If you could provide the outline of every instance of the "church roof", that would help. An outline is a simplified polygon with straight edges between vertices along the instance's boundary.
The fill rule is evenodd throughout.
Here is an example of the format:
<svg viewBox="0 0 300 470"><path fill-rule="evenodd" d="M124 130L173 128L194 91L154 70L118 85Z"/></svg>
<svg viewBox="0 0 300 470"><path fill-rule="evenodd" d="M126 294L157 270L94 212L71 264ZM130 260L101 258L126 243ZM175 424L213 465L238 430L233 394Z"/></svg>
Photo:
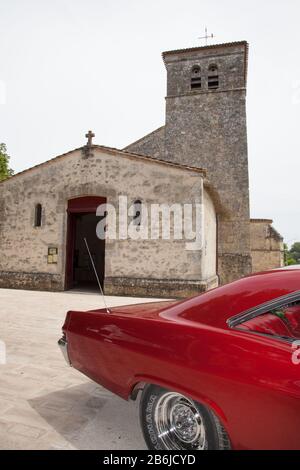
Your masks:
<svg viewBox="0 0 300 470"><path fill-rule="evenodd" d="M206 177L206 170L204 169L172 162L162 160L149 156L147 156L111 147L100 145L96 145L92 144L90 149L98 149L106 152L113 155L116 154L120 154L126 157L144 161L149 163L149 161L154 163L186 170L196 172L202 174ZM41 163L17 173L8 178L4 180L0 181L0 184L4 183L10 180L33 170L47 165L55 161L60 160L70 155L76 151L84 151L88 146L81 146L83 147L76 148L72 150Z"/></svg>
<svg viewBox="0 0 300 470"><path fill-rule="evenodd" d="M131 143L125 147L124 148L123 150L127 151L127 149L141 142L149 137L158 133L162 131L165 127L165 125L164 125L148 133L137 140Z"/></svg>
<svg viewBox="0 0 300 470"><path fill-rule="evenodd" d="M248 42L245 40L241 41L239 41L224 43L215 44L203 46L199 46L190 48L179 49L175 50L171 50L163 52L162 55L163 59L168 55L182 53L190 52L194 52L219 48L232 47L243 45L248 49Z"/></svg>
<svg viewBox="0 0 300 470"><path fill-rule="evenodd" d="M250 222L255 223L267 223L272 224L273 222L273 220L272 219L258 218L252 218L251 217Z"/></svg>

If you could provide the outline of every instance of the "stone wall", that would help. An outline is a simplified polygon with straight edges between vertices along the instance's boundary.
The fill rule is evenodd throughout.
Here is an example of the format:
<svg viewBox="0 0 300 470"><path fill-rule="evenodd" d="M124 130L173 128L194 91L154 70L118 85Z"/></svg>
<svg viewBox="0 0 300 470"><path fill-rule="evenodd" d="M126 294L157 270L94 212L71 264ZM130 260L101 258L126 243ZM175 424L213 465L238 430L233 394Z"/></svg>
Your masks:
<svg viewBox="0 0 300 470"><path fill-rule="evenodd" d="M201 173L146 159L139 159L132 155L93 145L92 155L88 157L79 149L15 176L1 183L0 226L0 287L10 287L51 290L63 290L65 286L67 208L68 200L80 196L92 195L106 197L108 202L117 206L119 195L126 195L130 204L137 199L141 199L145 204L156 203L178 203L203 202L203 177ZM106 242L105 269L105 289L110 293L136 295L155 295L178 296L196 293L206 288L202 273L203 266L202 251L190 252L185 249L185 240L163 240L120 240ZM42 227L34 227L34 212L36 203L42 204ZM48 247L58 247L58 264L47 264Z"/></svg>
<svg viewBox="0 0 300 470"><path fill-rule="evenodd" d="M217 233L216 214L215 207L211 198L206 189L204 191L204 231L203 250L202 263L203 261L202 271L203 279L208 281L210 278L214 278L217 270L217 248L216 243Z"/></svg>
<svg viewBox="0 0 300 470"><path fill-rule="evenodd" d="M225 210L218 218L218 272L222 284L251 273L249 210L249 194L246 115L246 79L247 47L246 43L198 48L185 51L168 52L163 54L167 70L166 126L165 133L165 159L207 169L208 179L218 192ZM219 88L212 90L208 88L209 67L213 65L218 68ZM191 89L191 72L194 66L200 66L201 89Z"/></svg>
<svg viewBox="0 0 300 470"><path fill-rule="evenodd" d="M273 221L269 219L251 219L251 245L252 267L252 272L259 272L284 266L284 254L283 239L281 236L272 226Z"/></svg>
<svg viewBox="0 0 300 470"><path fill-rule="evenodd" d="M222 209L218 211L218 273L222 284L251 273L248 167L246 113L246 83L248 46L246 42L228 44L166 52L163 56L167 71L166 121L165 128L153 133L129 147L150 155L159 154L159 158L170 161L207 169L209 182L222 204ZM219 83L219 88L214 90L208 89L208 77L211 73L208 68L212 65L216 66ZM201 89L191 89L191 72L194 66L200 66ZM163 139L165 144L163 154L162 149Z"/></svg>

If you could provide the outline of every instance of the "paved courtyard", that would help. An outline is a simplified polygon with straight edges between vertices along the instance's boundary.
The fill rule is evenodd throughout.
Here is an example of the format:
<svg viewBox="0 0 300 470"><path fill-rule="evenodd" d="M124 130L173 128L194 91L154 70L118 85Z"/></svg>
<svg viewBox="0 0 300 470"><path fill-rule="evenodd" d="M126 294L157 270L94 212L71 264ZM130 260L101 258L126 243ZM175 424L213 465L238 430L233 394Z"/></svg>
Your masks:
<svg viewBox="0 0 300 470"><path fill-rule="evenodd" d="M100 294L72 292L55 293L0 289L0 341L6 344L6 364L0 364L0 449L144 449L145 445L139 427L137 403L125 401L113 395L75 370L67 366L57 345L66 311L70 309L91 309L104 306ZM109 306L143 302L148 300L116 297L106 297Z"/></svg>

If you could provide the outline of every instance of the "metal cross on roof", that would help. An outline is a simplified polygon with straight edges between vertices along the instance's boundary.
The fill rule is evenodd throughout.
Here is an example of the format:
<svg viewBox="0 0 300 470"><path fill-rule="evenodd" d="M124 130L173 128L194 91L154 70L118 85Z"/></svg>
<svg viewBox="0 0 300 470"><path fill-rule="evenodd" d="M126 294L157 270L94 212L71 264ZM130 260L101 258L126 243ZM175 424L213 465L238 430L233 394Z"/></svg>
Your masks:
<svg viewBox="0 0 300 470"><path fill-rule="evenodd" d="M95 135L90 129L87 134L84 136L88 139L87 144L87 146L90 147L92 146L92 140L94 136L95 138Z"/></svg>
<svg viewBox="0 0 300 470"><path fill-rule="evenodd" d="M201 40L205 39L206 43L207 46L208 40L209 39L211 39L215 37L213 33L212 33L208 35L207 31L207 27L205 27L205 36L197 38Z"/></svg>

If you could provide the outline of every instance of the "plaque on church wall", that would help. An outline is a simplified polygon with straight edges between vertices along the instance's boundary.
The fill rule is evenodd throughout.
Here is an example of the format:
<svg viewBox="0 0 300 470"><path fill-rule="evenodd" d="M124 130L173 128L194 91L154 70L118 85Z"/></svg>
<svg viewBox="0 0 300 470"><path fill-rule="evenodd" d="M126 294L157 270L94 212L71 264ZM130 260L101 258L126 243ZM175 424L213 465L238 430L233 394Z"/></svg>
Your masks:
<svg viewBox="0 0 300 470"><path fill-rule="evenodd" d="M48 251L47 262L49 264L57 264L58 256L58 248L56 247L48 247Z"/></svg>

